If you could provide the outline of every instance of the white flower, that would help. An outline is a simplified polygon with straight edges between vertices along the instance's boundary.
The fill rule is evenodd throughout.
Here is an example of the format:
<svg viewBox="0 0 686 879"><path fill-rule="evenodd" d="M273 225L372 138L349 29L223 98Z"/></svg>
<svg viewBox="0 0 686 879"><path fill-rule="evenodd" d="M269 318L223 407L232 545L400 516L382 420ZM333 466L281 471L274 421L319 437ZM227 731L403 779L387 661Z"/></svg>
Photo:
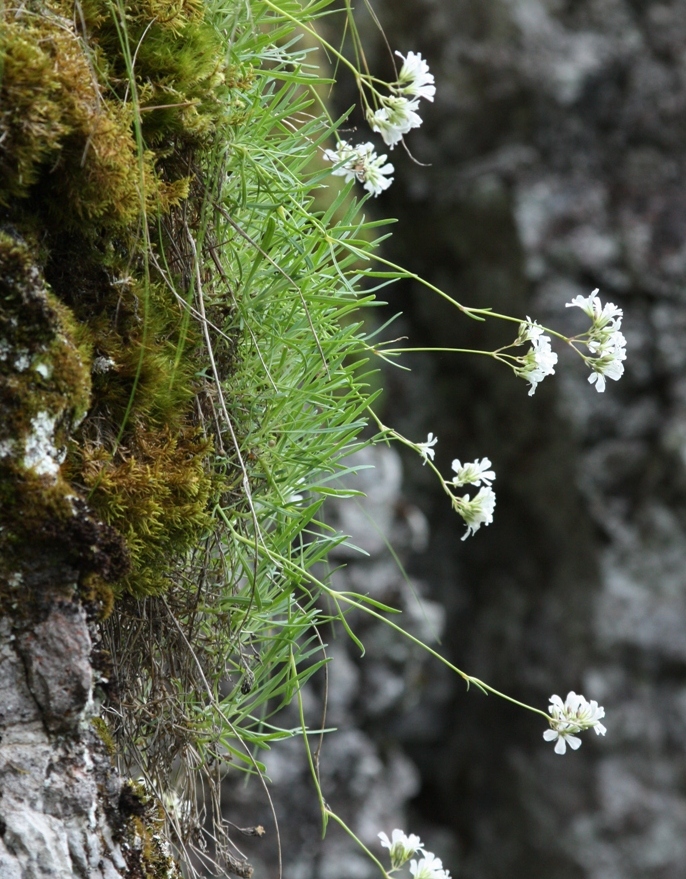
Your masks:
<svg viewBox="0 0 686 879"><path fill-rule="evenodd" d="M619 329L621 317L603 327L591 330L587 344L588 349L595 355L595 359L587 359L587 363L593 371L588 379L590 383L596 383L597 392L604 392L606 377L616 381L624 374L623 362L626 358L626 340L623 334Z"/></svg>
<svg viewBox="0 0 686 879"><path fill-rule="evenodd" d="M547 376L553 374L558 358L557 354L551 351L551 338L543 334L540 327L530 322L526 331L528 335L528 339L533 345L524 357L518 359L523 365L515 368L515 373L519 376L530 382L529 396L534 395L537 385ZM520 327L520 339L522 336L522 327L528 326L523 323Z"/></svg>
<svg viewBox="0 0 686 879"><path fill-rule="evenodd" d="M437 444L437 437L431 431L427 437L426 442L416 444L417 451L423 456L423 464L425 464L429 457L433 462L435 455L435 451L433 447Z"/></svg>
<svg viewBox="0 0 686 879"><path fill-rule="evenodd" d="M477 459L473 462L462 465L458 458L452 461L451 467L456 472L456 476L452 479L452 484L458 487L468 484L472 484L478 486L482 483L488 487L496 477L494 471L489 469L492 466L489 458L486 457L482 459Z"/></svg>
<svg viewBox="0 0 686 879"><path fill-rule="evenodd" d="M420 53L408 52L407 56L403 56L399 51L394 52L398 57L402 58L404 62L399 75L398 82L399 90L403 93L419 98L423 97L433 102L436 89L434 83L434 76L430 73L427 62L422 58Z"/></svg>
<svg viewBox="0 0 686 879"><path fill-rule="evenodd" d="M604 392L607 378L617 381L624 372L623 362L626 358L626 340L620 329L623 316L623 310L610 302L603 306L598 296L598 288L587 298L578 295L565 307L578 307L593 321L585 342L594 359L585 358L592 371L588 381L595 384L597 392Z"/></svg>
<svg viewBox="0 0 686 879"><path fill-rule="evenodd" d="M390 163L385 163L387 157L385 154L380 156L370 156L366 163L364 174L364 188L369 192L376 197L393 183L394 178L386 176L394 173L394 166Z"/></svg>
<svg viewBox="0 0 686 879"><path fill-rule="evenodd" d="M324 159L340 166L332 170L333 176L340 176L344 177L346 183L356 177L356 173L354 169L354 164L358 156L357 149L346 141L341 141L337 143L336 150L326 149L324 153Z"/></svg>
<svg viewBox="0 0 686 879"><path fill-rule="evenodd" d="M589 383L595 383L597 392L604 392L606 384L606 378L616 381L624 374L624 365L622 361L625 358L618 359L612 354L608 354L588 362L593 371L588 378Z"/></svg>
<svg viewBox="0 0 686 879"><path fill-rule="evenodd" d="M555 752L562 755L566 753L566 745L575 750L580 747L581 741L576 734L592 727L598 735L606 735L606 727L599 721L606 715L604 710L594 699L590 703L581 695L577 695L574 691L570 691L564 703L558 695L551 696L548 711L551 716L550 723L550 728L543 733L543 738L547 741L556 741Z"/></svg>
<svg viewBox="0 0 686 879"><path fill-rule="evenodd" d="M422 843L418 836L413 834L407 835L401 830L396 828L392 832L392 836L390 840L384 832L380 832L378 836L381 841L381 845L389 849L391 862L393 869L396 869L402 866L418 851L422 851Z"/></svg>
<svg viewBox="0 0 686 879"><path fill-rule="evenodd" d="M425 857L417 861L412 860L410 864L410 873L414 879L450 879L450 873L443 868L441 859L429 852L425 852Z"/></svg>
<svg viewBox="0 0 686 879"><path fill-rule="evenodd" d="M526 322L522 322L519 327L518 337L515 344L519 345L529 341L533 342L539 339L543 335L544 330L538 322L532 320L528 315Z"/></svg>
<svg viewBox="0 0 686 879"><path fill-rule="evenodd" d="M383 106L374 112L368 111L368 119L373 131L381 134L384 142L392 148L413 128L419 127L422 123L421 117L417 114L418 100L409 101L404 97L400 96L382 97Z"/></svg>
<svg viewBox="0 0 686 879"><path fill-rule="evenodd" d="M377 156L373 144L369 142L353 146L346 141L338 142L336 151L328 149L324 151L324 158L338 165L332 172L333 176L343 176L346 183L354 179L364 184L364 188L376 197L391 185L393 178L386 176L394 173L394 166L390 163L386 163L386 155Z"/></svg>
<svg viewBox="0 0 686 879"><path fill-rule="evenodd" d="M496 497L491 487L487 486L480 489L472 500L467 494L460 498L454 498L453 505L457 512L461 515L468 527L466 532L462 538L463 541L471 534L475 534L482 524L488 525L492 523Z"/></svg>
<svg viewBox="0 0 686 879"><path fill-rule="evenodd" d="M592 331L587 346L592 353L600 356L611 353L617 359L622 360L626 360L626 339L623 334L617 327L621 324L617 321L617 325L597 331Z"/></svg>
<svg viewBox="0 0 686 879"><path fill-rule="evenodd" d="M608 324L611 320L616 321L618 317L620 322L623 315L623 311L612 303L609 302L603 307L598 296L599 290L597 287L589 297L585 298L580 295L576 296L571 302L566 303L566 307L579 307L593 322L594 328L600 328Z"/></svg>

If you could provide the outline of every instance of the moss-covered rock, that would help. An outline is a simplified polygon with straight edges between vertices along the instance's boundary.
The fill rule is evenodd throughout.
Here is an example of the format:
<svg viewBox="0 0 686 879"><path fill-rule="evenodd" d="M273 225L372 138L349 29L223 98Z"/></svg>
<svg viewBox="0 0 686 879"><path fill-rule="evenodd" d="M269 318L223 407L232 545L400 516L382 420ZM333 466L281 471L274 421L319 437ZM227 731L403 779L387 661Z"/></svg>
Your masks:
<svg viewBox="0 0 686 879"><path fill-rule="evenodd" d="M202 434L196 397L203 388L200 339L191 330L183 299L188 286L185 249L177 243L199 216L201 187L191 185L198 153L211 147L216 126L224 111L224 59L218 35L206 21L201 0L149 0L143 3L73 2L54 0L3 11L0 32L0 269L3 275L0 320L0 367L3 377L0 453L3 544L20 555L22 541L61 540L78 519L85 542L100 528L97 552L71 538L68 546L79 555L83 593L106 613L111 609L110 584L116 581L115 593L154 594L164 590L176 560L208 530L210 504L221 490L223 477L212 469L210 441ZM110 563L102 556L102 539L113 549Z"/></svg>

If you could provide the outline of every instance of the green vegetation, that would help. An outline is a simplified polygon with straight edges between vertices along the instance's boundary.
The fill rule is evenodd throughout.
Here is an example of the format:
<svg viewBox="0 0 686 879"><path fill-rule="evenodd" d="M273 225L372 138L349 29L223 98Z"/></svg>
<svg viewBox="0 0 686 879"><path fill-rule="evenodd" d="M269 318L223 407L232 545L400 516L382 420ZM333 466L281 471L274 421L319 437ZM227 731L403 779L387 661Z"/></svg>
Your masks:
<svg viewBox="0 0 686 879"><path fill-rule="evenodd" d="M501 319L517 324L516 340L495 351L436 349L490 356L536 387L558 362L546 331L582 356L599 391L621 376L626 355L619 308L592 295L572 300L593 322L585 333L569 338L530 321L461 305L440 289L374 254L377 222L366 222L351 191L357 180L372 195L387 189L394 169L368 144L343 143L321 97L332 81L322 74L323 54L353 70L368 124L391 146L420 124L418 98L433 100L433 78L420 54L408 53L394 83L382 83L367 69L348 0L339 11L358 67L318 35L318 19L336 11L332 0L31 0L1 9L0 46L0 612L28 617L39 610L47 579L53 591L75 591L99 626L103 712L93 725L104 746L138 782L128 782L130 850L137 852L136 877L175 876L176 869L159 833L164 822L181 856L189 846L207 867L249 877L251 866L236 860L221 815L219 788L228 765L264 781L260 753L282 738L301 734L318 792L324 826L330 817L354 834L324 803L303 709L301 687L327 660L320 628L337 620L358 644L345 612L361 608L442 661L465 681L540 715L551 725L545 737L563 754L566 736L592 728L604 735L603 708L576 695L546 712L519 702L460 670L387 618L388 609L365 596L334 591L323 573L328 552L345 538L317 519L325 497L341 494L350 454L365 444L368 417L382 439L395 439L422 455L472 534L494 519L491 461L454 462L447 478L433 464L435 436L414 443L380 422L371 407L377 387L369 356L395 357L412 349L369 344L365 318L381 286L409 276L474 320ZM295 700L301 712L298 729L280 729L279 710ZM331 185L332 174L349 181L342 189ZM208 803L210 822L199 816Z"/></svg>
<svg viewBox="0 0 686 879"><path fill-rule="evenodd" d="M2 431L2 508L2 554L16 570L37 546L65 546L80 569L81 598L99 615L116 687L97 731L160 795L173 787L180 802L192 802L181 818L166 809L180 846L193 835L195 785L217 785L217 761L260 773L259 749L299 731L278 729L269 721L326 659L316 626L329 618L318 600L325 588L312 569L343 538L316 520L321 503L337 489L348 455L363 442L371 378L361 310L375 301L363 268L376 225L363 222L349 186L326 195L319 156L335 130L317 95L323 83L310 48L300 48L296 27L324 15L331 0L280 3L240 0L123 2L118 0L53 1L5 8L1 37L0 198L3 360ZM38 474L25 453L39 414L53 429L54 456ZM215 816L215 858L232 863L218 812Z"/></svg>

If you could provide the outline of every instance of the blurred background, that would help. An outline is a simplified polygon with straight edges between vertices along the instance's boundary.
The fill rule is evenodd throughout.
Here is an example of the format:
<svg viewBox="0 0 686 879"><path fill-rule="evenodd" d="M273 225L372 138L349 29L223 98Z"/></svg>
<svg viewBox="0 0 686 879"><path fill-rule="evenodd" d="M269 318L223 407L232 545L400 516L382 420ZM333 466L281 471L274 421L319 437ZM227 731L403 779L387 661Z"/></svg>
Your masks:
<svg viewBox="0 0 686 879"><path fill-rule="evenodd" d="M368 209L400 219L384 252L466 304L533 318L569 334L580 328L565 302L599 287L602 300L622 306L628 347L625 376L598 395L583 365L561 351L557 372L528 397L528 385L488 358L432 354L407 357L413 371L386 373L383 419L417 442L437 433L437 465L448 474L451 460L489 456L497 473L495 521L462 544L463 526L420 458L381 448L369 451L359 480L369 499L330 507L331 523L349 532L370 556L340 554L335 579L404 609L403 624L426 640L440 636L441 648L455 664L512 696L545 709L550 695L574 689L606 707L607 737L584 734L581 750L558 757L542 738L542 719L473 690L384 628L363 619L352 620L367 648L365 660L346 638L325 633L331 655L328 721L340 731L326 739L320 760L325 797L367 844L396 827L419 834L456 878L490 879L682 879L686 874L686 72L686 3L633 0L374 0L391 48L422 52L437 80L436 102L422 102L424 125L406 138L419 167L400 146L394 150L395 184ZM374 867L336 826L321 843L317 805L301 742L294 739L266 756L281 826L285 879L372 879ZM493 349L513 334L499 322L469 322L425 289L407 282L388 289L389 313L403 312L389 334L409 336L411 344ZM243 825L262 820L269 835L247 851L259 877L276 876L275 842L268 808L256 805L260 792L230 778L225 789L225 816ZM359 25L372 69L393 76L387 50L367 14L360 8ZM322 680L307 696L309 722L316 728L324 697ZM337 94L341 111L356 101L353 88ZM361 120L353 140L371 140ZM387 546L391 545L407 569L405 579Z"/></svg>

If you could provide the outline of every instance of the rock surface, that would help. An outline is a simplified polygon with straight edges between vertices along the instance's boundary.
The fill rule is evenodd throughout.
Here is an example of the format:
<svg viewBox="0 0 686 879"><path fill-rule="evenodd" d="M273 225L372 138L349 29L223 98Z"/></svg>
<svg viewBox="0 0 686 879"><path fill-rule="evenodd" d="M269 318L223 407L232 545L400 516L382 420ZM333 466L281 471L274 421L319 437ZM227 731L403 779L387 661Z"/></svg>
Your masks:
<svg viewBox="0 0 686 879"><path fill-rule="evenodd" d="M684 2L641 3L617 1L401 2L378 7L392 46L424 51L439 83L435 108L425 105L425 126L407 142L429 169L409 168L389 191L388 213L399 217L395 248L462 302L533 317L568 334L583 329L580 313L563 304L599 286L602 297L624 307L629 356L626 376L599 395L589 386L583 365L565 356L531 401L514 378L491 363L444 357L422 362L391 408L415 437L433 429L444 469L452 457L490 456L498 473L496 522L462 548L441 499L432 500L430 565L421 571L448 607L453 657L468 670L513 695L543 706L550 693L576 689L606 705L607 739L585 740L581 752L558 759L541 741L536 719L513 715L508 707L457 694L445 726L430 749L404 741L422 770L425 792L418 804L456 832L463 853L453 867L469 878L573 876L589 879L678 879L686 862L686 794L683 787L684 673L686 614L684 422L684 345L686 254ZM499 325L468 325L419 289L404 292L412 343L494 348L503 337ZM413 469L415 490L427 497L425 474ZM438 389L429 398L427 379Z"/></svg>
<svg viewBox="0 0 686 879"><path fill-rule="evenodd" d="M59 621L49 615L35 635L15 636L8 618L0 620L0 812L0 876L9 879L118 879L126 874L126 863L119 846L113 841L110 821L118 809L120 783L100 742L87 726L87 705L91 695L90 638L84 612L76 604L67 609L65 601L57 612ZM82 663L70 663L70 651L87 653Z"/></svg>

